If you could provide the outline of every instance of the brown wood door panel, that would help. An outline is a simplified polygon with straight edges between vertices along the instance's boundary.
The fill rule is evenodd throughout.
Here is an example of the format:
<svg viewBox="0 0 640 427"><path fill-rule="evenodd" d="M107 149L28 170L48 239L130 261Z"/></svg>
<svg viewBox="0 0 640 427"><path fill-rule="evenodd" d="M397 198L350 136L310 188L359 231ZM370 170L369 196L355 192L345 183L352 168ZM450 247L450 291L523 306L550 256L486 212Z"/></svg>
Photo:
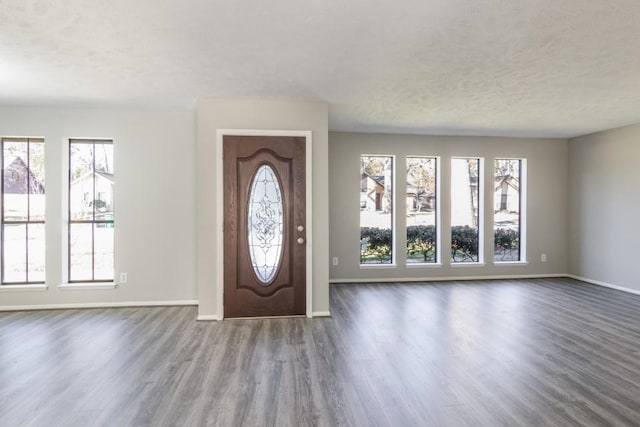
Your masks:
<svg viewBox="0 0 640 427"><path fill-rule="evenodd" d="M306 223L305 200L305 138L299 137L225 136L223 140L224 178L224 317L246 317L300 315L305 314L306 290ZM279 267L270 281L263 283L255 272L250 254L248 238L249 227L248 220L250 191L256 171L265 164L274 170L281 192L283 214L282 225L283 237ZM298 237L304 239L304 244L297 244ZM304 230L298 231L297 226L302 226Z"/></svg>

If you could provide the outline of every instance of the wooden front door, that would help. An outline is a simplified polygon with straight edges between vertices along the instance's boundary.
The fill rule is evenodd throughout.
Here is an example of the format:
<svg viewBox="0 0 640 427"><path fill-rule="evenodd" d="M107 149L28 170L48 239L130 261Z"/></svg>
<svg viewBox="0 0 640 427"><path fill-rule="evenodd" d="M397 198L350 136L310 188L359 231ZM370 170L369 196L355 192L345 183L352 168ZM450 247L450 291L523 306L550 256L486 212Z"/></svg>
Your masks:
<svg viewBox="0 0 640 427"><path fill-rule="evenodd" d="M306 290L306 222L305 199L305 137L244 136L224 136L223 143L224 173L224 317L288 316L305 314Z"/></svg>

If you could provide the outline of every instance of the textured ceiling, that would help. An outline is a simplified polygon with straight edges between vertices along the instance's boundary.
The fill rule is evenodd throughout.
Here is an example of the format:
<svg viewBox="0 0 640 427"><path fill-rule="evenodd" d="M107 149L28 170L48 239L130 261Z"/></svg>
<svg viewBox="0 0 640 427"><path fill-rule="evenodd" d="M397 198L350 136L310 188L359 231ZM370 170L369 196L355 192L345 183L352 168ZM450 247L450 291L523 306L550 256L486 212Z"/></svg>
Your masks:
<svg viewBox="0 0 640 427"><path fill-rule="evenodd" d="M329 102L331 130L485 135L574 136L640 121L640 0L415 0L395 1L355 0L46 0L0 0L0 103L7 105L34 105L192 107L196 98L221 97L306 99Z"/></svg>

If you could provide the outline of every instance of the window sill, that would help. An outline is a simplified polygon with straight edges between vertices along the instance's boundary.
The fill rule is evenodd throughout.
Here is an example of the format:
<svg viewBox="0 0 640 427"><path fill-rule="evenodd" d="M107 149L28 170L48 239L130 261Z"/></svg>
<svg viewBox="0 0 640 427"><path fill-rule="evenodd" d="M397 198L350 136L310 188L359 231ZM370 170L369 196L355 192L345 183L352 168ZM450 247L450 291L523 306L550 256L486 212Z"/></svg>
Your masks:
<svg viewBox="0 0 640 427"><path fill-rule="evenodd" d="M494 265L497 266L512 266L523 265L527 265L530 264L526 261L494 261Z"/></svg>
<svg viewBox="0 0 640 427"><path fill-rule="evenodd" d="M115 289L117 286L117 284L113 282L100 282L96 283L71 283L63 284L56 287L62 290L96 290Z"/></svg>
<svg viewBox="0 0 640 427"><path fill-rule="evenodd" d="M450 266L455 268L458 267L482 267L486 265L484 262L468 262L462 263L451 263Z"/></svg>
<svg viewBox="0 0 640 427"><path fill-rule="evenodd" d="M360 269L392 269L397 268L397 264L360 264Z"/></svg>
<svg viewBox="0 0 640 427"><path fill-rule="evenodd" d="M0 285L0 292L9 292L20 291L18 292L27 291L46 291L49 287L45 284L26 285L20 284L22 285Z"/></svg>
<svg viewBox="0 0 640 427"><path fill-rule="evenodd" d="M405 268L437 268L442 267L442 263L407 263Z"/></svg>

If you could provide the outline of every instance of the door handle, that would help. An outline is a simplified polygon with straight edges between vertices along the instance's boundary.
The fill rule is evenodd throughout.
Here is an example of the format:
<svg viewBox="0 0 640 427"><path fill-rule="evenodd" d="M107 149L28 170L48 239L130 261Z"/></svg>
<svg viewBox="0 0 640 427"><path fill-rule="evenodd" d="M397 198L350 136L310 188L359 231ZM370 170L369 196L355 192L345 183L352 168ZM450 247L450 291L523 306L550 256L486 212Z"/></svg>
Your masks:
<svg viewBox="0 0 640 427"><path fill-rule="evenodd" d="M304 242L304 238L301 237L297 239L297 243L299 244L303 244Z"/></svg>

